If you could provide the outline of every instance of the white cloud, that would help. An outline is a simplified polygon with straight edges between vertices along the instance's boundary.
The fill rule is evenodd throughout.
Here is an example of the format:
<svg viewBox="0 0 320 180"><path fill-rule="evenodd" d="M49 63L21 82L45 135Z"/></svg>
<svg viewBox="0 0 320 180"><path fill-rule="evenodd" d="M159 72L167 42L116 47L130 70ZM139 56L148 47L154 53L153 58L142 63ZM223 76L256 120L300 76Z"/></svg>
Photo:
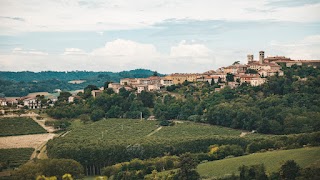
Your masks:
<svg viewBox="0 0 320 180"><path fill-rule="evenodd" d="M103 47L95 49L90 52L85 52L84 50L76 48L66 48L64 52L59 55L55 54L51 54L45 57L37 56L36 58L27 53L20 53L26 51L20 48L16 48L9 54L4 54L0 55L0 70L20 71L25 70L33 71L56 70L60 71L81 70L104 71L115 71L129 70L139 68L144 68L156 70L162 73L185 72L203 72L210 69L214 69L214 55L212 51L203 44L189 43L185 41L180 42L178 45L172 47L170 53L166 54L158 52L156 48L152 44L148 44L122 39L119 39L109 42Z"/></svg>
<svg viewBox="0 0 320 180"><path fill-rule="evenodd" d="M78 48L66 48L63 54L47 54L43 52L35 50L27 50L20 48L14 48L12 52L8 54L0 54L0 69L3 71L22 71L26 70L33 71L56 70L61 71L79 70L98 71L112 71L114 72L139 68L145 68L157 71L163 73L186 72L203 72L212 69L216 69L220 67L229 65L236 61L246 62L246 54L258 52L255 48L251 49L231 48L227 50L222 48L218 49L210 49L204 44L193 41L188 42L184 41L172 46L169 53L160 53L154 45L121 39L117 39L106 43L104 47L94 49L90 53ZM319 59L320 55L320 35L308 36L300 40L289 42L272 41L269 47L265 49L267 55L284 55L293 59Z"/></svg>
<svg viewBox="0 0 320 180"><path fill-rule="evenodd" d="M189 44L184 40L177 45L178 46L173 46L171 49L171 53L169 54L173 57L209 57L212 53L212 51L204 45L202 44L189 43Z"/></svg>
<svg viewBox="0 0 320 180"><path fill-rule="evenodd" d="M118 39L111 42L107 42L103 48L99 48L94 50L91 54L95 56L113 56L111 57L118 56L130 56L144 58L144 57L157 56L157 51L155 47L151 44L144 44L136 42L129 40Z"/></svg>
<svg viewBox="0 0 320 180"><path fill-rule="evenodd" d="M287 42L282 42L276 41L274 40L270 42L270 49L273 50L277 51L281 54L291 58L292 59L298 59L313 60L311 59L319 60L320 58L320 35L311 35L313 36L308 36L300 40L293 41Z"/></svg>
<svg viewBox="0 0 320 180"><path fill-rule="evenodd" d="M87 54L84 50L77 48L66 48L63 54L64 55L86 55Z"/></svg>
<svg viewBox="0 0 320 180"><path fill-rule="evenodd" d="M66 1L30 0L29 1L19 0L14 1L10 0L2 0L0 3L0 17L7 17L0 19L0 27L1 33L25 32L36 31L98 31L120 29L130 29L148 27L168 19L183 19L206 20L230 20L232 21L243 20L247 21L252 20L271 20L301 22L319 22L320 18L319 14L320 8L320 3L303 5L292 7L285 6L280 8L276 8L268 6L269 0L244 0L240 1L228 0L220 1L222 0L186 0L137 0L133 1L125 0L112 0L106 1L100 0L90 1L70 0ZM16 20L21 18L23 21Z"/></svg>
<svg viewBox="0 0 320 180"><path fill-rule="evenodd" d="M45 52L32 49L24 50L26 49L18 48L14 48L12 51L12 53L16 54L20 54L33 55L38 55L45 56L49 54Z"/></svg>
<svg viewBox="0 0 320 180"><path fill-rule="evenodd" d="M188 72L203 72L206 70L213 69L215 64L215 57L213 51L211 50L203 44L196 43L192 40L189 44L187 41L183 40L176 46L171 47L171 52L170 50L169 58L174 65L176 70L177 68L179 72L183 72L183 68L188 67Z"/></svg>

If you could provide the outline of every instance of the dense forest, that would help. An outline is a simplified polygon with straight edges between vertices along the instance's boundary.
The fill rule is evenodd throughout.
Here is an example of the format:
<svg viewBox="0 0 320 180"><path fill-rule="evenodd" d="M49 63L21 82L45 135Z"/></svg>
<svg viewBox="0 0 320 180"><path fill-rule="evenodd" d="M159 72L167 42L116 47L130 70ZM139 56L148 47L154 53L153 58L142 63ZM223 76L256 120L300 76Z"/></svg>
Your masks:
<svg viewBox="0 0 320 180"><path fill-rule="evenodd" d="M109 72L102 72L82 71L60 72L51 71L37 72L31 72L27 71L21 72L8 72L0 71L0 97L6 96L7 97L19 97L27 95L28 93L39 92L52 92L56 89L60 89L66 91L82 89L89 85L95 85L99 87L103 86L105 82L119 82L123 78L143 78L151 76L154 72L150 70L142 69L136 69L136 70L117 72L119 73ZM71 84L67 82L72 80L85 80L85 82L80 84ZM161 76L163 74L158 74Z"/></svg>

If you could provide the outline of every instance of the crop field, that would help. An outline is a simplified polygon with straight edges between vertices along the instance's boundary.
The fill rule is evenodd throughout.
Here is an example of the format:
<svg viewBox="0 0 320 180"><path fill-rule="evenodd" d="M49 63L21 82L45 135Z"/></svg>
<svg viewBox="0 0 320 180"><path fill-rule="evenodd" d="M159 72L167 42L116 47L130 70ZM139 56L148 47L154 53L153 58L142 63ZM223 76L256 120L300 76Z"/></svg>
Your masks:
<svg viewBox="0 0 320 180"><path fill-rule="evenodd" d="M47 131L40 126L40 125L30 118L19 117L16 117L12 118L0 118L0 136L11 136L18 135L35 134L46 133Z"/></svg>
<svg viewBox="0 0 320 180"><path fill-rule="evenodd" d="M320 160L320 147L310 147L305 148L296 149L288 150L281 150L262 153L257 153L244 156L226 159L215 161L205 163L198 165L197 170L202 177L221 177L226 175L230 175L233 173L238 174L238 167L244 165L248 166L251 165L259 164L263 163L265 165L267 173L270 173L278 171L283 163L288 160L293 160L297 162L301 167L305 167Z"/></svg>
<svg viewBox="0 0 320 180"><path fill-rule="evenodd" d="M3 164L4 164L9 168L17 167L27 162L30 158L30 157L34 150L33 148L17 148L13 149L0 149L0 163Z"/></svg>

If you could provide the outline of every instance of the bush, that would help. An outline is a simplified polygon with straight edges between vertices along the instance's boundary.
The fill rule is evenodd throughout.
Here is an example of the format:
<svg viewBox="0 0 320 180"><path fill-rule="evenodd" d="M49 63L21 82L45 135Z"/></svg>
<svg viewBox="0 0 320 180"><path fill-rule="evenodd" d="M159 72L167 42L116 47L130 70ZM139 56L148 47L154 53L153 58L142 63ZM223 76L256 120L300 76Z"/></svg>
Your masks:
<svg viewBox="0 0 320 180"><path fill-rule="evenodd" d="M77 178L81 178L83 175L84 170L80 163L74 160L70 159L46 159L44 160L36 160L32 162L29 162L23 165L18 169L14 171L12 175L13 179L26 180L35 179L39 175L43 175L47 177L55 176L57 177L61 177L67 173L72 175L73 177Z"/></svg>

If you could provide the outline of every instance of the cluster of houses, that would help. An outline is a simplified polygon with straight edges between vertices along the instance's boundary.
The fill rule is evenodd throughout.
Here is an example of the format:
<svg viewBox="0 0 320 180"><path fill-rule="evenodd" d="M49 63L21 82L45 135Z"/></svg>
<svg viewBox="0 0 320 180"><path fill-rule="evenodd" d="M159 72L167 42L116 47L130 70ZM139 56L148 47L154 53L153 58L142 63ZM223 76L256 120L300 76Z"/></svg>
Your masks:
<svg viewBox="0 0 320 180"><path fill-rule="evenodd" d="M56 101L57 101L57 97L50 95L52 94L46 93L45 92L46 96L43 96L43 99L39 97L42 97L36 94L38 93L32 93L27 96L21 97L12 97L0 98L0 106L16 106L19 108L38 109L42 108L46 108L49 106L53 106Z"/></svg>
<svg viewBox="0 0 320 180"><path fill-rule="evenodd" d="M152 76L148 78L129 78L121 79L119 83L112 83L108 84L108 88L112 88L114 92L119 93L120 89L124 88L129 91L135 89L137 93L141 93L143 91L157 91L164 87L180 84L186 81L191 82L207 82L211 84L213 83L217 84L219 88L216 88L215 91L219 91L223 88L227 86L235 88L243 83L247 83L253 86L258 86L266 82L266 77L278 75L279 76L283 76L284 74L279 64L283 64L290 68L293 65L301 66L302 65L315 66L320 66L320 60L292 60L283 56L264 57L264 51L259 51L259 60L254 60L254 56L250 54L247 57L247 64L241 64L236 62L232 65L226 67L222 67L216 70L217 71L212 70L202 73L175 73L162 77L156 76ZM18 98L0 98L0 106L6 106L16 104L20 107L27 107L30 109L44 108L46 106L53 106L54 102L57 101L57 97L45 97L48 101L43 104L36 95L29 96ZM93 90L91 93L94 98L100 95L105 89L101 88L98 90ZM69 97L68 102L71 103L77 98L76 92L73 95ZM227 76L233 76L233 80L228 80ZM68 82L71 83L82 83L82 81ZM59 93L60 90L54 90Z"/></svg>
<svg viewBox="0 0 320 180"><path fill-rule="evenodd" d="M212 70L202 73L176 73L168 75L164 77L154 76L147 78L129 78L121 79L119 83L110 83L107 88L112 88L117 94L122 87L128 90L136 89L138 94L144 91L155 91L159 90L163 87L174 85L181 84L186 81L191 82L204 82L206 81L211 84L213 80L217 84L221 87L214 90L218 91L227 86L235 88L243 83L247 83L253 86L257 86L261 85L266 82L266 77L278 75L279 76L283 76L284 74L281 68L280 64L284 64L288 67L295 65L302 66L300 65L316 66L320 66L320 60L292 60L283 56L265 57L264 51L259 51L259 60L254 60L254 56L251 54L247 55L247 64L234 63L234 64L226 67L222 67L216 70L217 71ZM233 76L234 81L227 81L227 76L228 74ZM97 93L101 93L103 90L96 90L93 94L94 98Z"/></svg>
<svg viewBox="0 0 320 180"><path fill-rule="evenodd" d="M253 86L258 86L266 82L266 77L278 75L279 76L285 75L281 69L280 63L285 63L285 65L289 67L295 64L297 65L308 64L306 65L318 66L320 65L320 61L312 60L292 60L283 56L268 57L264 58L264 51L259 51L259 60L254 60L254 55L247 55L247 64L234 63L234 64L226 67L222 67L216 70L217 71L212 70L202 73L176 73L168 75L164 77L152 76L148 78L129 78L121 79L119 83L110 83L107 88L112 88L117 94L121 88L125 88L128 90L137 89L137 93L141 93L143 91L155 91L159 90L163 87L174 85L181 84L185 81L194 82L201 82L208 81L211 85L212 81L219 84L220 88L216 88L216 91L218 91L226 86L230 86L231 88L235 88L243 83L247 83ZM227 75L230 74L234 77L234 81L227 81Z"/></svg>

